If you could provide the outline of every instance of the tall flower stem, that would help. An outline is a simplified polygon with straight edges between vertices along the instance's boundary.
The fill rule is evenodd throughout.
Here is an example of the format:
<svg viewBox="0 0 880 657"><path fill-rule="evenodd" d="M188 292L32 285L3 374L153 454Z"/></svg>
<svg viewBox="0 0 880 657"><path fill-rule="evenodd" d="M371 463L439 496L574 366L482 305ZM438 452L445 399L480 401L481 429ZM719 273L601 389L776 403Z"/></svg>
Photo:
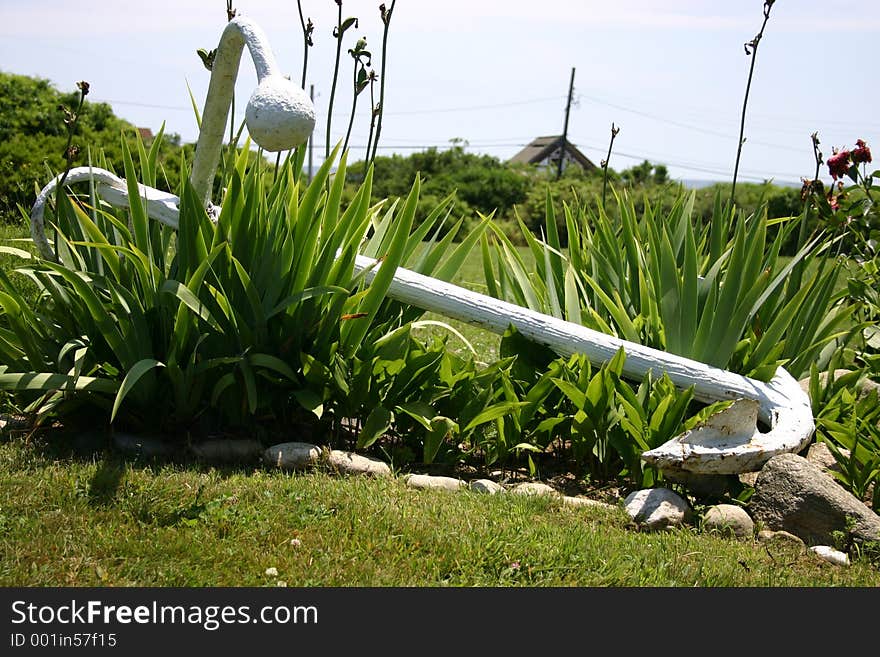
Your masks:
<svg viewBox="0 0 880 657"><path fill-rule="evenodd" d="M337 25L332 32L337 41L333 80L332 81L327 118L327 126L325 138L325 158L328 158L330 153L331 133L332 116L340 62L342 42L344 32L342 18L342 0L335 0L338 7L338 14Z"/></svg>
<svg viewBox="0 0 880 657"><path fill-rule="evenodd" d="M305 89L306 79L309 47L313 45L312 35L314 27L310 17L306 23L302 11L301 0L297 0L298 11L302 29L303 31L304 47L303 64L301 80L301 86ZM340 10L341 13L341 5Z"/></svg>
<svg viewBox="0 0 880 657"><path fill-rule="evenodd" d="M89 92L90 84L85 81L78 81L77 86L80 91L79 101L75 111L73 113L66 107L60 104L59 109L64 112L65 116L64 122L67 128L67 140L63 155L66 164L65 169L56 188L55 197L56 213L59 207L59 197L70 172L73 163L79 152L79 148L72 144L77 122L84 104L84 98ZM55 235L54 252L58 254L58 235L56 231Z"/></svg>
<svg viewBox="0 0 880 657"><path fill-rule="evenodd" d="M387 50L387 41L390 23L396 0L392 0L391 6L388 10L383 2L380 6L380 14L384 25L382 49L382 65L380 75L380 95L378 115L375 136L372 148L372 154L369 158L370 161L375 160L379 140L381 131L385 105L385 88L386 72Z"/></svg>
<svg viewBox="0 0 880 657"><path fill-rule="evenodd" d="M366 39L363 38L358 40L354 48L348 51L353 59L353 66L352 89L353 92L351 114L342 149L343 152L347 149L356 113L358 96L366 87L369 82L369 77L366 71L366 66L370 66L371 58L370 52L366 50ZM366 58L366 63L361 60Z"/></svg>
<svg viewBox="0 0 880 657"><path fill-rule="evenodd" d="M57 187L58 190L62 189L65 183L73 163L79 152L79 148L74 146L72 142L76 127L84 102L85 97L89 92L90 84L85 81L79 81L76 85L80 91L79 101L75 111L71 112L63 105L59 107L65 114L64 121L67 127L67 140L63 154L66 164L65 170Z"/></svg>
<svg viewBox="0 0 880 657"><path fill-rule="evenodd" d="M365 157L365 162L368 162L370 158L371 147L375 131L376 123L380 108L375 104L375 84L377 77L375 71L371 70L369 75L370 95L371 117L369 132L367 142Z"/></svg>
<svg viewBox="0 0 880 657"><path fill-rule="evenodd" d="M732 181L730 202L732 206L735 200L735 190L742 149L744 142L744 132L747 107L750 89L755 66L758 47L768 21L770 16L770 12L775 0L765 0L763 8L763 13L764 19L760 30L756 36L750 41L744 44L744 49L747 55L750 55L751 60L741 115L741 120L736 159Z"/></svg>
<svg viewBox="0 0 880 657"><path fill-rule="evenodd" d="M613 145L615 139L620 130L620 127L616 127L612 122L611 131L611 136L609 144L607 156L601 163L603 170L602 204L603 211L605 209L606 203L606 193L608 168Z"/></svg>

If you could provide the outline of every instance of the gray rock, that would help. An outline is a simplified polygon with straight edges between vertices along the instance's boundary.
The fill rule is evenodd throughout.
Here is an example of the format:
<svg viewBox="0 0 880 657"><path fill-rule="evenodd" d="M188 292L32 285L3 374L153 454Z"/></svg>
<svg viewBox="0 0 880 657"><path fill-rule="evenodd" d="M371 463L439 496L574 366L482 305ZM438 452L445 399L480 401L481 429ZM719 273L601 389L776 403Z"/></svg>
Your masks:
<svg viewBox="0 0 880 657"><path fill-rule="evenodd" d="M880 517L854 496L847 492L819 467L794 454L781 454L770 459L761 470L756 483L756 491L749 502L753 518L769 529L778 530L783 529L798 536L807 543L822 544L833 542L833 532L849 532L852 538L858 541L880 541ZM850 521L853 528L847 528Z"/></svg>
<svg viewBox="0 0 880 657"><path fill-rule="evenodd" d="M439 490L458 491L467 485L464 481L452 477L421 474L411 474L406 477L405 484L411 488L426 490Z"/></svg>
<svg viewBox="0 0 880 657"><path fill-rule="evenodd" d="M325 463L329 468L340 474L353 475L366 475L378 477L390 477L392 473L390 466L380 459L340 450L332 450L326 458Z"/></svg>
<svg viewBox="0 0 880 657"><path fill-rule="evenodd" d="M6 431L10 432L17 431L23 431L29 429L29 423L27 418L4 414L0 416L0 432Z"/></svg>
<svg viewBox="0 0 880 657"><path fill-rule="evenodd" d="M165 441L158 437L145 435L136 435L125 433L113 433L113 444L117 450L130 457L151 458L159 458L172 456L179 449L175 446Z"/></svg>
<svg viewBox="0 0 880 657"><path fill-rule="evenodd" d="M500 484L490 479L479 479L470 482L469 486L472 491L494 495L495 494L504 492L504 487Z"/></svg>
<svg viewBox="0 0 880 657"><path fill-rule="evenodd" d="M523 495L536 495L559 496L560 494L556 489L546 484L539 482L523 482L514 486L511 490L512 493Z"/></svg>
<svg viewBox="0 0 880 657"><path fill-rule="evenodd" d="M287 470L301 470L315 465L321 461L321 449L317 446L309 443L297 442L288 442L274 445L264 450L263 455L263 460L267 465Z"/></svg>
<svg viewBox="0 0 880 657"><path fill-rule="evenodd" d="M624 501L625 509L633 520L649 529L663 529L678 526L690 521L692 517L692 511L687 502L674 492L665 488L656 488L635 491L627 496Z"/></svg>
<svg viewBox="0 0 880 657"><path fill-rule="evenodd" d="M619 508L615 506L604 502L583 497L569 496L563 496L562 501L564 506L576 508L588 507L595 508L600 508L609 510Z"/></svg>
<svg viewBox="0 0 880 657"><path fill-rule="evenodd" d="M825 561L842 566L850 566L850 561L848 555L829 546L819 545L808 548L813 553Z"/></svg>
<svg viewBox="0 0 880 657"><path fill-rule="evenodd" d="M251 439L213 439L191 445L190 450L197 459L211 463L245 463L257 460L264 451L264 447L259 441Z"/></svg>
<svg viewBox="0 0 880 657"><path fill-rule="evenodd" d="M739 539L751 539L754 534L755 525L748 513L741 507L729 504L720 504L710 507L702 519L702 527L706 531L719 533L724 536L735 537Z"/></svg>

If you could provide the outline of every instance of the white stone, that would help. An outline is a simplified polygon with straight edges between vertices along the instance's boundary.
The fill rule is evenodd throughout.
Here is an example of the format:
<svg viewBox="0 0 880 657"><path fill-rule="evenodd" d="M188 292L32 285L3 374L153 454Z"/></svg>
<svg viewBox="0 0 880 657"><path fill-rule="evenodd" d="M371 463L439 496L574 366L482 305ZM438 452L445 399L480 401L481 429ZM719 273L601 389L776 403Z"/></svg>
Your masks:
<svg viewBox="0 0 880 657"><path fill-rule="evenodd" d="M469 486L472 491L489 494L495 494L503 492L505 490L502 485L490 479L479 479L470 482Z"/></svg>
<svg viewBox="0 0 880 657"><path fill-rule="evenodd" d="M514 486L511 490L512 493L523 495L536 495L559 496L560 494L556 489L546 484L539 482L524 482Z"/></svg>
<svg viewBox="0 0 880 657"><path fill-rule="evenodd" d="M734 536L740 539L752 538L754 534L754 523L746 511L741 507L730 504L718 504L708 509L702 520L702 526L705 531L716 532L726 536Z"/></svg>
<svg viewBox="0 0 880 657"><path fill-rule="evenodd" d="M809 548L809 551L812 552L822 559L836 565L845 566L850 566L850 561L848 555L829 546L817 545Z"/></svg>
<svg viewBox="0 0 880 657"><path fill-rule="evenodd" d="M801 538L789 532L782 530L776 531L765 529L758 532L757 537L758 541L764 543L776 543L780 544L785 543L789 544L795 548L802 550L806 550L806 546Z"/></svg>
<svg viewBox="0 0 880 657"><path fill-rule="evenodd" d="M379 477L387 477L392 475L391 468L385 462L375 458L340 450L332 450L327 457L325 462L327 466L341 474L358 475L367 475Z"/></svg>
<svg viewBox="0 0 880 657"><path fill-rule="evenodd" d="M321 459L321 449L315 445L301 442L288 442L271 446L263 452L263 460L267 465L289 470L301 470L316 465Z"/></svg>
<svg viewBox="0 0 880 657"><path fill-rule="evenodd" d="M452 477L440 476L435 476L423 474L410 474L405 479L405 484L411 488L427 490L428 489L439 490L458 491L467 485L464 481Z"/></svg>
<svg viewBox="0 0 880 657"><path fill-rule="evenodd" d="M577 508L584 507L601 508L610 510L611 509L617 509L616 506L603 502L583 497L569 496L564 496L562 500L564 506Z"/></svg>
<svg viewBox="0 0 880 657"><path fill-rule="evenodd" d="M626 511L634 521L651 529L663 529L669 527L679 526L689 521L692 516L692 512L687 502L674 492L665 488L655 488L635 491L626 497L624 502Z"/></svg>

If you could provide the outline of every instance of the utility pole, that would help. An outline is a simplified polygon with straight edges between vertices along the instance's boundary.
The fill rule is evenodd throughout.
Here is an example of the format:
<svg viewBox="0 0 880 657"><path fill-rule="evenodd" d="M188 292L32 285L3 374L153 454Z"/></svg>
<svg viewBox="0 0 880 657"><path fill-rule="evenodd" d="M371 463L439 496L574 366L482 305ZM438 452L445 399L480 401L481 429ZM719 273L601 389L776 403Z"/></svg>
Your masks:
<svg viewBox="0 0 880 657"><path fill-rule="evenodd" d="M571 75L566 108L564 125L560 149L561 147L561 152L558 164L557 175L557 179L561 178L566 151L568 126L570 109L572 101L575 72L575 68L573 67L571 71Z"/></svg>
<svg viewBox="0 0 880 657"><path fill-rule="evenodd" d="M308 150L308 181L310 184L312 179L313 173L313 135L310 135L309 139ZM314 106L314 84L310 84L310 98Z"/></svg>

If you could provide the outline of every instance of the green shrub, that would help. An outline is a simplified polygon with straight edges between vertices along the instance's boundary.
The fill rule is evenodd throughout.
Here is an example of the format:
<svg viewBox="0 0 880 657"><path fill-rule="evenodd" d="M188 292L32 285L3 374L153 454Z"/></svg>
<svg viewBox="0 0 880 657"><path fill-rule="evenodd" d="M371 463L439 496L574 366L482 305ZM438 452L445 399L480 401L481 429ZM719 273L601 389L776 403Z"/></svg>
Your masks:
<svg viewBox="0 0 880 657"><path fill-rule="evenodd" d="M564 221L570 240L567 254L563 254L554 202L548 195L545 199L544 241L537 239L522 221L519 226L534 255L535 271L529 271L503 232L495 229L495 250L484 241L484 270L491 295L625 339L767 381L782 364L796 377L805 373L827 345L847 334L843 327L852 308L835 291L838 267L822 256L830 244L828 237L805 238L808 215L782 223L771 240L765 205L751 215L723 206L717 196L712 220L701 229L693 221L694 193L680 193L668 212L647 204L640 214L625 192L614 197L621 217L617 221L602 210L592 211L582 205L564 206ZM780 259L780 250L792 233L798 233L799 252L793 259Z"/></svg>
<svg viewBox="0 0 880 657"><path fill-rule="evenodd" d="M0 221L17 221L22 217L16 207L30 208L39 189L66 166L64 155L67 141L67 128L61 106L74 110L79 100L79 92L61 93L46 80L0 72ZM124 135L128 149L135 150L137 131L135 126L115 116L106 103L86 103L75 123L73 144L79 148L78 164L87 165L90 151L96 166L101 151L106 168L123 170L123 155L120 144L120 135ZM177 191L180 180L180 141L178 135L170 135L160 142L157 164L157 186L169 191Z"/></svg>
<svg viewBox="0 0 880 657"><path fill-rule="evenodd" d="M54 416L74 424L80 410L94 420L134 429L202 433L285 424L343 410L356 418L370 411L370 397L358 405L340 397L359 362L370 362L383 337L411 321L401 307L384 299L395 265L410 258L424 272L452 276L461 257L452 254L444 265L437 250L449 247L449 241L438 241L416 256L414 247L424 235L410 232L418 197L418 179L401 208L370 204L371 171L348 208L340 206L346 158L339 160L339 175L330 183L330 169L336 157L328 159L307 187L300 173L304 150L287 160L274 181L262 167L248 167L251 156L246 145L229 174L228 188L217 224L212 223L186 180L180 205L179 232L150 220L138 202L128 212L108 209L96 199L60 195L55 215L58 262L40 260L23 251L4 249L24 261L13 273L0 272L0 387L14 392L18 403L41 421ZM122 150L129 190L133 191L137 180L154 180L160 146L141 152L139 175L124 142ZM354 256L363 249L384 257L375 281L367 287L353 272ZM22 295L15 277L26 277L38 285L41 297L33 307ZM327 399L322 372L341 384Z"/></svg>

